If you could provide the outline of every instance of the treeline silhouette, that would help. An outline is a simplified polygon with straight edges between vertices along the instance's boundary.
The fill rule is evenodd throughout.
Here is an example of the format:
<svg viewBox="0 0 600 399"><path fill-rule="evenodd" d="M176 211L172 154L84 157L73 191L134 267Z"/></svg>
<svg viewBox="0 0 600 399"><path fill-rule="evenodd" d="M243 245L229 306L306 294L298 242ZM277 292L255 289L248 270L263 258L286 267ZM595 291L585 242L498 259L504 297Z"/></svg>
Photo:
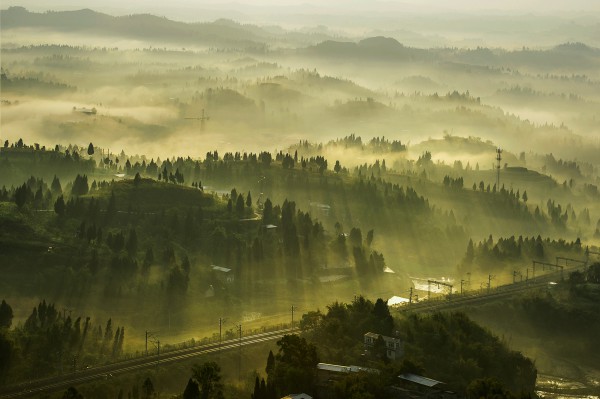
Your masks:
<svg viewBox="0 0 600 399"><path fill-rule="evenodd" d="M90 366L117 359L124 354L125 328L113 325L112 319L108 319L103 329L100 323L94 324L90 317L71 317L71 310L63 309L61 313L54 303L48 303L44 300L34 307L31 313L24 323L17 325L10 329L13 315L11 306L3 300L0 310L1 315L0 338L0 381L10 382L78 371Z"/></svg>
<svg viewBox="0 0 600 399"><path fill-rule="evenodd" d="M535 237L512 236L507 238L500 237L495 242L491 234L487 239L474 244L473 240L469 240L464 258L459 267L464 272L479 270L485 272L515 266L527 266L531 260L554 263L556 255L580 257L583 253L580 239L569 241L562 239L544 239L539 235Z"/></svg>

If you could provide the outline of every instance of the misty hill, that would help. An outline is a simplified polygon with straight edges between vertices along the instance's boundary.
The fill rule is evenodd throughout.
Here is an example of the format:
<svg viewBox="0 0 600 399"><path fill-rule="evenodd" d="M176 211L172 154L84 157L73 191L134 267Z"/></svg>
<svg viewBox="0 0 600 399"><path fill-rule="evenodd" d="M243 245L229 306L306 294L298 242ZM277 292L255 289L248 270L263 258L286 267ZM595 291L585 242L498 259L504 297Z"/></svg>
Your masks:
<svg viewBox="0 0 600 399"><path fill-rule="evenodd" d="M445 61L480 66L517 68L533 68L541 70L584 70L591 69L596 70L600 65L600 49L594 48L582 43L564 43L548 49L532 49L526 48L510 51L502 49L483 48L479 47L472 49L443 49L436 51L440 58Z"/></svg>
<svg viewBox="0 0 600 399"><path fill-rule="evenodd" d="M546 51L525 49L506 53L504 57L501 57L501 61L517 66L523 65L532 66L542 69L559 68L569 68L573 69L588 68L596 68L600 67L600 49L590 47L582 43L566 43L554 47Z"/></svg>
<svg viewBox="0 0 600 399"><path fill-rule="evenodd" d="M330 37L323 33L286 31L279 27L263 27L247 24L243 24L227 19L219 19L213 22L205 23L186 23L167 19L149 14L138 14L123 16L113 16L88 9L55 12L51 11L40 13L30 12L22 7L11 7L0 12L1 23L2 29L33 28L45 29L63 32L72 32L121 37L145 40L151 39L171 43L219 46L232 46L244 48L252 48L261 47L267 43L272 44L293 43L304 45L325 40Z"/></svg>
<svg viewBox="0 0 600 399"><path fill-rule="evenodd" d="M426 151L454 153L467 153L472 154L495 153L497 147L492 141L488 140L484 141L477 137L458 137L447 134L441 139L429 139L410 147L414 152L419 153Z"/></svg>
<svg viewBox="0 0 600 399"><path fill-rule="evenodd" d="M244 47L253 47L258 46L273 35L257 27L244 26L227 20L219 20L212 23L203 23L191 24L178 22L147 14L134 15L115 17L88 9L69 11L37 13L30 12L21 7L11 7L1 12L1 21L2 29L27 28L36 28L54 30L64 32L73 32L123 37L139 39L150 39L181 43L205 45L232 45Z"/></svg>
<svg viewBox="0 0 600 399"><path fill-rule="evenodd" d="M123 204L132 204L136 210L147 211L158 211L167 208L173 208L178 207L186 209L196 206L209 207L214 206L214 198L211 196L191 187L177 185L158 182L148 178L144 178L137 184L132 180L127 180L117 181L109 187L105 187L92 194L82 197L88 199L94 197L100 200L104 200L109 201L110 196L114 193L117 203Z"/></svg>
<svg viewBox="0 0 600 399"><path fill-rule="evenodd" d="M455 63L460 65L465 64L469 65L499 67L526 67L546 69L560 69L564 68L587 69L592 69L600 67L600 49L594 48L582 43L565 43L546 50L537 50L525 48L515 51L478 47L474 49L439 48L423 49L405 46L393 38L378 36L355 42L329 40L299 51L300 54L318 57L324 59L333 59L338 60L342 58L356 60L366 63L374 63L382 61L423 62Z"/></svg>
<svg viewBox="0 0 600 399"><path fill-rule="evenodd" d="M34 89L39 94L51 96L67 92L72 92L76 90L76 88L66 84L62 83L41 80L35 77L26 77L20 76L14 77L10 77L5 73L3 72L0 79L3 91L23 94Z"/></svg>
<svg viewBox="0 0 600 399"><path fill-rule="evenodd" d="M207 23L184 23L148 14L140 14L117 17L87 9L71 11L37 13L31 12L22 7L11 7L0 12L1 30L32 28L62 32L117 37L191 45L232 47L263 51L269 46L297 47L297 55L317 57L324 60L350 59L365 62L446 62L472 65L515 68L520 67L540 68L546 70L569 68L579 70L597 70L600 65L600 50L581 43L564 43L549 49L523 49L514 51L492 48L459 49L453 48L433 48L427 49L405 46L393 38L379 36L366 38L357 42L331 39L326 33L291 31L272 26L264 27L239 23L225 18Z"/></svg>
<svg viewBox="0 0 600 399"><path fill-rule="evenodd" d="M378 36L364 39L356 43L352 42L334 41L326 41L314 46L308 48L302 51L309 55L330 58L356 58L360 59L366 57L373 60L400 60L409 61L424 60L432 58L429 51L421 49L406 47L393 38Z"/></svg>

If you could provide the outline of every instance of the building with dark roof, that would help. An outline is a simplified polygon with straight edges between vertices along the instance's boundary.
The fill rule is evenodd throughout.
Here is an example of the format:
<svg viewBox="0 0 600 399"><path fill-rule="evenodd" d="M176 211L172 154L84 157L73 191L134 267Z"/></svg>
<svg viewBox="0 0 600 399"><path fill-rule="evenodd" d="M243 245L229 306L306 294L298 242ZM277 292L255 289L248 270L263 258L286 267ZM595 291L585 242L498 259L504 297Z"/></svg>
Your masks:
<svg viewBox="0 0 600 399"><path fill-rule="evenodd" d="M394 360L401 358L404 354L401 340L398 338L390 337L370 332L364 334L364 347L367 352L372 352L373 348L375 347L375 343L380 336L381 336L385 343L386 349L386 354L387 358Z"/></svg>

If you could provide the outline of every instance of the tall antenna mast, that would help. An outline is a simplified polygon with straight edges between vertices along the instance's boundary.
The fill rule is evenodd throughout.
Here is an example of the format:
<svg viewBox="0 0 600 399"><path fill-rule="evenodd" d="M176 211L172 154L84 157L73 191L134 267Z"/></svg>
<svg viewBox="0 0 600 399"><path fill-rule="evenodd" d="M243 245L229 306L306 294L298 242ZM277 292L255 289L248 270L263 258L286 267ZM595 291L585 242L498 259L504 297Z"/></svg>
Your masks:
<svg viewBox="0 0 600 399"><path fill-rule="evenodd" d="M502 156L501 157L502 149L498 147L496 150L496 154L497 166L496 165L497 171L497 185L496 183L497 190L500 190L500 183L499 185L500 177L500 172Z"/></svg>

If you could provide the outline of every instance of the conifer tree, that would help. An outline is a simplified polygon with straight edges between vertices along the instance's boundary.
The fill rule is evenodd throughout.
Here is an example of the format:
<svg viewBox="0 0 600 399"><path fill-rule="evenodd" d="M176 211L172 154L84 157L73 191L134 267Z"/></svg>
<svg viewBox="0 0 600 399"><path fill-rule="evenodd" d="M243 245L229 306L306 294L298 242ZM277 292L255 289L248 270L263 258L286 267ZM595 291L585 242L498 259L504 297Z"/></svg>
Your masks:
<svg viewBox="0 0 600 399"><path fill-rule="evenodd" d="M63 196L59 196L55 202L54 207L55 212L60 216L61 216L65 214L66 207Z"/></svg>

